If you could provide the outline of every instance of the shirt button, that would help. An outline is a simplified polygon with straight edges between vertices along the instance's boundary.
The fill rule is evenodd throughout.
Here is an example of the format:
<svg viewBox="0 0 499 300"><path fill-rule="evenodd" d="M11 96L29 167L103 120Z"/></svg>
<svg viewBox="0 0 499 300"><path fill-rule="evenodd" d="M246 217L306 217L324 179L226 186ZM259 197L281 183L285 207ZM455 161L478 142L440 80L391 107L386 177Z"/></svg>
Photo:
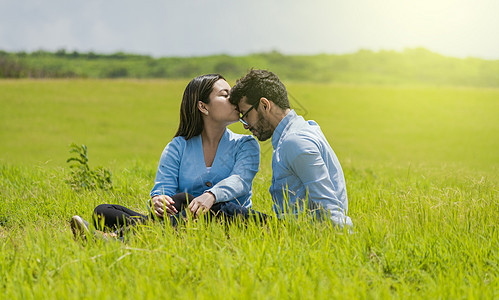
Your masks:
<svg viewBox="0 0 499 300"><path fill-rule="evenodd" d="M211 187L212 185L213 184L209 181L208 181L205 183L207 187Z"/></svg>

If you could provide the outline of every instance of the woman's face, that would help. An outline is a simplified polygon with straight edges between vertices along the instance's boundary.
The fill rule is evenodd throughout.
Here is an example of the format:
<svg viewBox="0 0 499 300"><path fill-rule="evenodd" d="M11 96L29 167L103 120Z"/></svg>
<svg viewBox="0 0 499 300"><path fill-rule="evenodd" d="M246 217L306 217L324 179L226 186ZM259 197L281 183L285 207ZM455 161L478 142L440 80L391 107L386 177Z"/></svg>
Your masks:
<svg viewBox="0 0 499 300"><path fill-rule="evenodd" d="M210 100L210 103L205 105L208 111L208 117L218 122L229 123L237 122L239 118L239 113L234 105L229 102L229 98L230 86L225 80L221 79L214 83L213 89L209 96Z"/></svg>

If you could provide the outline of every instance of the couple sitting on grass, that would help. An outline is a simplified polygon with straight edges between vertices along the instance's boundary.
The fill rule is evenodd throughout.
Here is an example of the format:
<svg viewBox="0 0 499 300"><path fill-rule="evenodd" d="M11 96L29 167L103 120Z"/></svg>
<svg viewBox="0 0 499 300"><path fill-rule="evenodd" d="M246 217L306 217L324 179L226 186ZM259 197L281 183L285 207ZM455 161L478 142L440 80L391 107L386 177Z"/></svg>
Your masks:
<svg viewBox="0 0 499 300"><path fill-rule="evenodd" d="M96 207L93 214L95 228L100 229L96 233L106 236L122 237L126 229L151 219L169 222L174 226L186 219L188 212L194 217L204 214L230 221L236 218L248 221L266 222L269 216L251 209L252 183L259 168L260 156L259 143L251 136L234 133L226 127L238 120L261 141L271 138L273 148L272 165L272 183L270 187L274 211L279 219L306 209L317 220L328 220L338 227L353 226L347 214L347 195L343 171L336 156L317 123L305 120L290 108L285 86L274 73L264 70L252 70L237 82L232 89L222 75L212 74L196 77L186 87L181 104L179 128L174 138L165 148L160 159L154 185L148 205L149 215L144 215L119 205L103 204ZM89 231L89 224L79 216L72 216L71 226L76 238L85 236Z"/></svg>

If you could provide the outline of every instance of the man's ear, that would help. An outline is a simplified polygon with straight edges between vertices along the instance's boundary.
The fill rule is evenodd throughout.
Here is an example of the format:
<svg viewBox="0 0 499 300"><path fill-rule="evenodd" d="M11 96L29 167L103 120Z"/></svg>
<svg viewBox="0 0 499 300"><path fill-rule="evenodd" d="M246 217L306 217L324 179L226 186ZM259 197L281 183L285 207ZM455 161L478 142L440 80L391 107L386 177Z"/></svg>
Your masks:
<svg viewBox="0 0 499 300"><path fill-rule="evenodd" d="M266 111L270 111L272 103L271 101L264 97L261 97L260 100L260 107L261 105L263 110L264 109Z"/></svg>

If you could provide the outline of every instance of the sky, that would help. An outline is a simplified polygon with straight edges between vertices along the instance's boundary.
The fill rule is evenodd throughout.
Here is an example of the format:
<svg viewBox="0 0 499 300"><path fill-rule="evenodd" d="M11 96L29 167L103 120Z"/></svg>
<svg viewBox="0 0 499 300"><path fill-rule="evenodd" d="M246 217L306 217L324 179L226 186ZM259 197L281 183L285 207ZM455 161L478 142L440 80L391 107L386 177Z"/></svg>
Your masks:
<svg viewBox="0 0 499 300"><path fill-rule="evenodd" d="M243 55L260 52L278 51L285 54L339 54L352 53L361 49L401 51L406 48L422 47L444 55L458 57L477 57L487 59L499 59L499 0L232 0L43 0L0 0L0 50L13 51L59 50L104 53L124 52L157 56L199 56L216 54Z"/></svg>

